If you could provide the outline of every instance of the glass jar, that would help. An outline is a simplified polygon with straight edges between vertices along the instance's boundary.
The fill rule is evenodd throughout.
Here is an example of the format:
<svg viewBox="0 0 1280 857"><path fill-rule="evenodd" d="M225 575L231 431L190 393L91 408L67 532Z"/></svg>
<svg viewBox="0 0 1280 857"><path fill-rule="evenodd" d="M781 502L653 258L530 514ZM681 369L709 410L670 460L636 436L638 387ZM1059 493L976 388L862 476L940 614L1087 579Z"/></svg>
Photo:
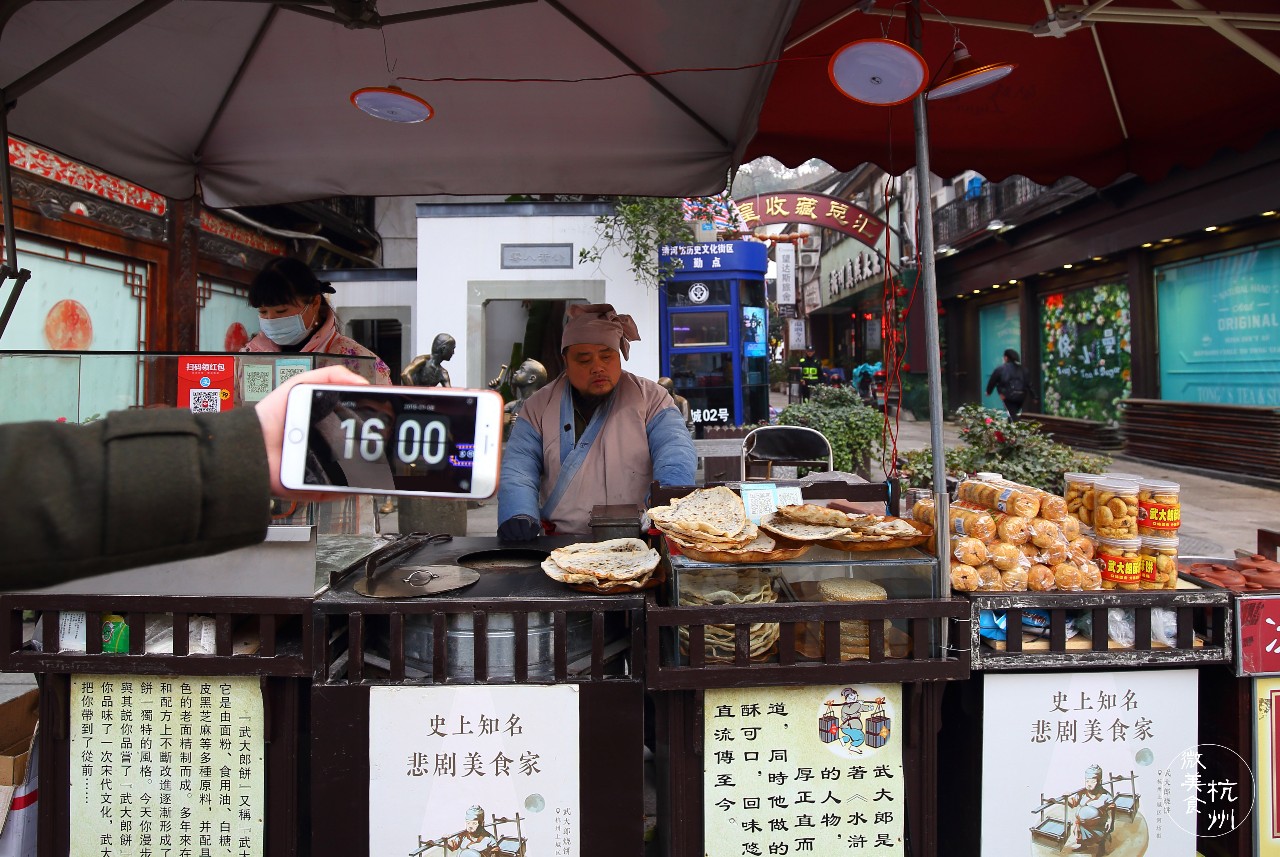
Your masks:
<svg viewBox="0 0 1280 857"><path fill-rule="evenodd" d="M1175 537L1180 527L1180 487L1178 483L1165 480L1141 480L1139 484L1139 492L1138 531L1140 536Z"/></svg>
<svg viewBox="0 0 1280 857"><path fill-rule="evenodd" d="M1065 488L1064 492L1068 513L1076 518L1087 527L1093 527L1093 501L1092 497L1094 480L1098 478L1095 474L1069 472L1064 474Z"/></svg>
<svg viewBox="0 0 1280 857"><path fill-rule="evenodd" d="M1111 538L1103 537L1098 539L1098 546L1095 559L1101 569L1102 589L1141 590L1141 556L1139 552L1142 545L1141 540L1136 538Z"/></svg>
<svg viewBox="0 0 1280 857"><path fill-rule="evenodd" d="M1177 583L1178 538L1146 536L1141 539L1140 555L1141 559L1141 589L1176 589Z"/></svg>
<svg viewBox="0 0 1280 857"><path fill-rule="evenodd" d="M1138 500L1139 488L1137 482L1100 477L1093 482L1093 528L1099 538L1122 539L1138 538Z"/></svg>

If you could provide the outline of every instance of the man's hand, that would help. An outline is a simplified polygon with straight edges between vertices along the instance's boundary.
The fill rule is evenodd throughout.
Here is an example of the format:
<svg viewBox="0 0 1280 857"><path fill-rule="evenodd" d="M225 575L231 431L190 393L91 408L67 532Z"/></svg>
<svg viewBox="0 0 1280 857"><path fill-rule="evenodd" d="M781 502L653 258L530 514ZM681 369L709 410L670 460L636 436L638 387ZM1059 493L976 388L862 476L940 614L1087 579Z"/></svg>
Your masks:
<svg viewBox="0 0 1280 857"><path fill-rule="evenodd" d="M500 540L520 542L533 540L542 534L542 527L540 521L529 515L516 515L501 523L498 529L497 534Z"/></svg>
<svg viewBox="0 0 1280 857"><path fill-rule="evenodd" d="M295 375L256 404L255 408L263 433L273 496L307 502L324 502L336 499L332 493L290 491L281 484L280 472L284 435L284 428L288 391L298 383L360 385L369 385L369 381L345 367L334 365Z"/></svg>

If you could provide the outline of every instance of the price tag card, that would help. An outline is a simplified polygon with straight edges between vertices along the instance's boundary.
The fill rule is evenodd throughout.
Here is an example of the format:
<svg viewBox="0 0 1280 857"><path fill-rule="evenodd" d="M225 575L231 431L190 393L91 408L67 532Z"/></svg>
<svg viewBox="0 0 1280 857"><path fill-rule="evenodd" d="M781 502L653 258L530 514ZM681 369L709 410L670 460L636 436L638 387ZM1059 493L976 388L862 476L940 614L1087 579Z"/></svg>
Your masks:
<svg viewBox="0 0 1280 857"><path fill-rule="evenodd" d="M739 489L749 520L753 523L759 524L762 518L776 511L778 503L777 498L777 487L772 483L745 483L740 485Z"/></svg>

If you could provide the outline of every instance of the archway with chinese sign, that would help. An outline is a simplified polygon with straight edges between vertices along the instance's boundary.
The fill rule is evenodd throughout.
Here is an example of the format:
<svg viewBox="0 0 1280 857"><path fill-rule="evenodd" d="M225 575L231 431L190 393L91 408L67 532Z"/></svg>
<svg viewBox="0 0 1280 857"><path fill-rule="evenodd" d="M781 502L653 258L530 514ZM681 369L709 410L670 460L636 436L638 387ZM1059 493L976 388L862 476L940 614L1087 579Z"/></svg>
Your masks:
<svg viewBox="0 0 1280 857"><path fill-rule="evenodd" d="M844 233L874 248L888 225L864 209L844 199L820 194L802 193L774 193L756 195L748 199L734 200L743 226L749 230L757 226L787 223L808 223Z"/></svg>

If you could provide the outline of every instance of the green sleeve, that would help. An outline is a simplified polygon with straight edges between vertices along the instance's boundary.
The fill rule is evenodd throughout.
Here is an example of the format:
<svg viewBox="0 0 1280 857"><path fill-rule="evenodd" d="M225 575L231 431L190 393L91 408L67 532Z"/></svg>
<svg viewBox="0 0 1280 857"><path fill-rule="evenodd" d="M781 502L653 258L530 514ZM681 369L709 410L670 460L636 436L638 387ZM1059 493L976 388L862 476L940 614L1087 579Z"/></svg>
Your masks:
<svg viewBox="0 0 1280 857"><path fill-rule="evenodd" d="M264 540L269 522L269 481L264 444L256 412L248 407L217 415L196 415L176 409L148 409L114 412L101 421L85 425L40 422L0 425L0 588L41 587L98 573L222 552Z"/></svg>

